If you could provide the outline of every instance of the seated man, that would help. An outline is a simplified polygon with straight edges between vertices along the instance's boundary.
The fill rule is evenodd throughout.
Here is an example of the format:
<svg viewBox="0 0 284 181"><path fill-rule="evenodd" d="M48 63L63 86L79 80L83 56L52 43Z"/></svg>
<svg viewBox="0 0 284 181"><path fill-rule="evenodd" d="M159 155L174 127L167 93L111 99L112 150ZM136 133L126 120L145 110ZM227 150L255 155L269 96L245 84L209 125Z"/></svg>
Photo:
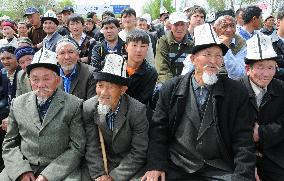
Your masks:
<svg viewBox="0 0 284 181"><path fill-rule="evenodd" d="M284 146L284 114L283 110L284 102L284 83L281 81L273 78L276 72L277 66L277 54L273 49L270 37L265 35L255 35L247 41L248 51L246 58L246 68L248 76L241 79L241 82L245 85L250 96L250 100L252 119L254 126L253 138L257 148L257 171L260 181L284 181L284 160L283 156Z"/></svg>
<svg viewBox="0 0 284 181"><path fill-rule="evenodd" d="M245 59L247 49L246 48L246 42L240 36L236 34L236 21L233 17L228 15L223 15L225 16L220 16L214 23L214 29L219 38L222 43L226 45L229 49L225 56L224 57L224 65L223 65L220 73L227 75L228 75L228 77L232 79L237 80L241 78L245 75L245 68L244 57Z"/></svg>
<svg viewBox="0 0 284 181"><path fill-rule="evenodd" d="M79 56L79 49L78 45L75 40L70 37L65 37L58 41L56 48L57 58L58 63L60 67L60 75L62 78L63 82L60 87L66 92L74 95L81 99L86 100L94 96L95 94L95 82L93 79L93 74L94 68L91 66L83 63L79 61L80 57Z"/></svg>
<svg viewBox="0 0 284 181"><path fill-rule="evenodd" d="M192 50L191 60L195 67L194 72L189 73L184 76L177 77L165 83L160 92L159 98L152 121L150 125L149 136L149 145L146 170L148 170L142 179L144 181L157 180L160 176L162 181L201 180L245 181L254 180L254 170L255 164L254 145L252 139L252 127L249 121L248 102L248 95L245 90L239 83L221 75L216 76L223 62L223 55L225 55L228 49L226 45L220 43L218 38L210 24L206 24L196 27L194 31L195 39L195 44Z"/></svg>
<svg viewBox="0 0 284 181"><path fill-rule="evenodd" d="M32 63L27 68L27 73L30 78L31 86L33 91L18 97L12 101L10 114L8 118L8 128L6 136L3 143L3 156L5 168L0 175L0 180L3 181L17 180L22 181L51 181L68 180L81 181L81 174L79 165L84 154L85 142L86 137L81 119L81 109L82 101L76 97L65 93L56 87L60 85L59 68L56 64L56 57L55 53L48 51L40 51L35 55Z"/></svg>
<svg viewBox="0 0 284 181"><path fill-rule="evenodd" d="M102 71L94 73L94 77L98 82L96 86L96 96L84 102L83 107L84 122L87 136L86 151L85 159L86 158L88 180L107 181L124 181L129 180L135 176L135 178L139 177L139 171L146 161L146 155L148 144L148 122L146 116L146 106L124 93L126 92L128 83L128 78L126 78L126 62L121 56L114 54L107 55L105 65ZM104 139L106 158L103 159L99 135L100 130ZM107 161L107 165L103 164Z"/></svg>

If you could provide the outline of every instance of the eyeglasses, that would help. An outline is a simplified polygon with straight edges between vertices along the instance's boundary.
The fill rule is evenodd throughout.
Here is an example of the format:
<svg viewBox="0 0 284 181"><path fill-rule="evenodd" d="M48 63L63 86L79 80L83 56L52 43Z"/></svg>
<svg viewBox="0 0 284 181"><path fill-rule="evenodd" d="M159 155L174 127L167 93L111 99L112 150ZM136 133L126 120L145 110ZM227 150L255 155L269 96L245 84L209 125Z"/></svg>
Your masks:
<svg viewBox="0 0 284 181"><path fill-rule="evenodd" d="M201 56L205 56L204 57L212 59L213 58L217 60L223 60L223 56L221 55L216 55L209 53L204 53L206 54L201 54Z"/></svg>

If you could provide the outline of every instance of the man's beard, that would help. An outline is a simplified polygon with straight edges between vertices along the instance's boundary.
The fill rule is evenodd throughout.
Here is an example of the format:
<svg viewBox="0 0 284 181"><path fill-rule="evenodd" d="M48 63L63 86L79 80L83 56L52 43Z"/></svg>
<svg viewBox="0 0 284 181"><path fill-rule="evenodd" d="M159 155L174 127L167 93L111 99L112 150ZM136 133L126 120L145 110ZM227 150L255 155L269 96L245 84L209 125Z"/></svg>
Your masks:
<svg viewBox="0 0 284 181"><path fill-rule="evenodd" d="M76 64L72 64L72 65L65 66L61 66L62 69L66 71L70 71L73 70L73 69L75 65Z"/></svg>
<svg viewBox="0 0 284 181"><path fill-rule="evenodd" d="M210 73L204 72L202 75L202 79L205 84L208 85L212 85L216 83L218 79L218 78L216 73Z"/></svg>
<svg viewBox="0 0 284 181"><path fill-rule="evenodd" d="M39 105L40 105L46 102L46 100L50 97L44 96L40 96L39 93L39 89L32 91L36 94L34 95L37 95L37 101ZM40 90L46 92L50 92L53 90L46 88L45 88L42 90Z"/></svg>
<svg viewBox="0 0 284 181"><path fill-rule="evenodd" d="M111 106L109 105L99 103L97 107L98 113L98 114L103 115L105 115L110 112L111 108Z"/></svg>

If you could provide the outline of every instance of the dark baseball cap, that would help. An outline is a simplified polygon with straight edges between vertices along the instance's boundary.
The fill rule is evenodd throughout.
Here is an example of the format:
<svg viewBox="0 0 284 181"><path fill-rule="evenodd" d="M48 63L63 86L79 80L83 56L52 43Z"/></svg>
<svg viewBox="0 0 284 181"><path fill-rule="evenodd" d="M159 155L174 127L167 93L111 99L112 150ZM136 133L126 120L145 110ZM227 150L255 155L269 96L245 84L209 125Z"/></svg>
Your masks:
<svg viewBox="0 0 284 181"><path fill-rule="evenodd" d="M34 7L28 7L25 12L24 16L22 17L28 16L26 15L31 15L35 13L39 13L38 9Z"/></svg>
<svg viewBox="0 0 284 181"><path fill-rule="evenodd" d="M68 11L74 13L74 8L71 6L66 6L62 9L61 13L65 12L63 11Z"/></svg>

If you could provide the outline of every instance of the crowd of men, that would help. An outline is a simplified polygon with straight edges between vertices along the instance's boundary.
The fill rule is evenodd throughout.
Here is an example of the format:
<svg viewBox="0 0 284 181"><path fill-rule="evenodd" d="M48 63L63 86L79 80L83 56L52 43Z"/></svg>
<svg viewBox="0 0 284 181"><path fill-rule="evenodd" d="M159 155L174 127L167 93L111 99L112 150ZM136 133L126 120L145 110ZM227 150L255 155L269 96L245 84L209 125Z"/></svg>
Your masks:
<svg viewBox="0 0 284 181"><path fill-rule="evenodd" d="M95 12L87 13L87 19L75 13L73 7L65 6L60 13L49 10L42 15L36 7L27 8L23 17L24 21L18 22L8 19L1 19L0 61L0 100L1 140L0 181L179 181L284 181L284 175L284 75L284 6L278 10L277 15L262 15L262 10L256 6L241 8L236 11L228 10L215 13L214 19L206 21L206 12L201 6L184 7L183 12L168 12L163 6L160 10L160 18L153 21L148 13L138 18L134 9L126 7L118 18L110 11L103 12L100 20Z"/></svg>

